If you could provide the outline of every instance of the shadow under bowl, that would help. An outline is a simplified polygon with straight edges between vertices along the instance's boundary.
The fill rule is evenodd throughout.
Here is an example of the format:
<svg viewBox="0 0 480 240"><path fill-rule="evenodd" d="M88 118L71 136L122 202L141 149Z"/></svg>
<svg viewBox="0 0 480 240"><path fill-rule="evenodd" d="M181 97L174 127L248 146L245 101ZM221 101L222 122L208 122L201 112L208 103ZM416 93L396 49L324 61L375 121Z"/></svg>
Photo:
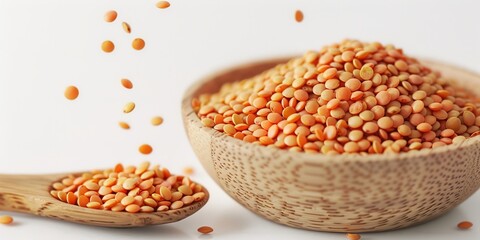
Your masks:
<svg viewBox="0 0 480 240"><path fill-rule="evenodd" d="M191 106L192 98L205 93L213 93L219 90L223 83L236 81L251 77L280 63L284 63L288 59L273 59L234 67L214 74L201 80L190 87L184 95L182 106L184 125L195 154L209 174L227 194L251 211L269 220L293 227L318 231L339 232L375 232L402 228L430 220L445 213L471 196L480 186L480 141L478 137L470 138L463 142L433 149L427 149L396 154L348 155L327 156L322 154L300 153L244 142L202 125L198 117ZM456 79L461 86L468 87L480 83L480 76L452 66L432 61L421 61L426 65L448 77Z"/></svg>

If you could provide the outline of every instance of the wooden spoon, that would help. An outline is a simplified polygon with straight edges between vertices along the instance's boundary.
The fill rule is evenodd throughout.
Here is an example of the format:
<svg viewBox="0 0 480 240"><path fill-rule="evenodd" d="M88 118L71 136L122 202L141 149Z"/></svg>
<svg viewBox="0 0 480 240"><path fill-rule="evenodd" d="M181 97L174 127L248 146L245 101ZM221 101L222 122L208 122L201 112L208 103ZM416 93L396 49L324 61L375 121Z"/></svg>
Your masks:
<svg viewBox="0 0 480 240"><path fill-rule="evenodd" d="M149 225L155 225L175 222L183 219L193 214L205 205L209 197L208 191L204 188L205 198L200 201L179 209L161 212L145 213L138 213L116 212L105 210L92 209L69 204L58 200L52 197L49 193L52 183L70 174L68 173L60 174L36 175L0 175L0 210L18 212L31 214L83 224L107 227L139 227Z"/></svg>

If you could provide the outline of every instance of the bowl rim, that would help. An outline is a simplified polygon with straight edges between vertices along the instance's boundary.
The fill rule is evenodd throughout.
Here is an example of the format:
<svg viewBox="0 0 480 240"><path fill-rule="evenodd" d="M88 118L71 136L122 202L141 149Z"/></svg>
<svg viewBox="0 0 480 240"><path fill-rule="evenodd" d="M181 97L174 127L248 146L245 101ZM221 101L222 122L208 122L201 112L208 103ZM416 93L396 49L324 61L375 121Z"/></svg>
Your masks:
<svg viewBox="0 0 480 240"><path fill-rule="evenodd" d="M270 152L276 152L286 154L298 161L317 163L320 161L323 163L335 163L348 161L361 162L373 162L380 161L384 162L402 159L419 158L426 158L427 156L445 154L460 149L470 147L477 144L480 144L480 140L479 136L470 137L459 143L451 144L435 148L423 149L397 153L388 153L361 155L357 154L344 154L328 155L320 153L295 152L284 149L245 142L222 133L212 128L207 127L202 124L200 119L191 106L193 95L202 85L209 82L222 75L251 66L269 63L280 63L288 61L293 56L287 57L283 57L259 59L254 61L246 62L229 66L211 74L204 76L189 86L182 97L182 113L185 123L192 119L189 124L192 124L203 132L211 136L211 139L221 139L228 144L243 145L250 145L255 151ZM428 65L433 64L443 68L447 68L462 72L480 80L480 74L457 66L440 61L422 58L419 61ZM432 68L433 71L439 71L435 68Z"/></svg>

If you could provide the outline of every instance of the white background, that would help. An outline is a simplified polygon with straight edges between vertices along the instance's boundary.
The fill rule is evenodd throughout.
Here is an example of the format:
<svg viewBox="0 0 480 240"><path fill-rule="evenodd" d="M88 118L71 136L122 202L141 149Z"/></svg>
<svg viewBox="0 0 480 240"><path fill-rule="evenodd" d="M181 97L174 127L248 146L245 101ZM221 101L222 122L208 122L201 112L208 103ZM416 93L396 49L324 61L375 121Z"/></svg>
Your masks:
<svg viewBox="0 0 480 240"><path fill-rule="evenodd" d="M298 54L346 38L392 43L404 49L407 54L449 62L480 73L480 27L479 2L474 0L430 1L407 0L397 1L314 1L244 0L240 1L172 0L170 9L162 10L155 8L155 1L97 0L70 1L60 0L0 0L0 172L13 174L63 172L109 167L118 162L133 164L148 160L161 164L178 173L186 166L193 166L196 171L193 178L206 186L211 192L211 201L195 215L178 223L137 229L111 229L86 226L14 213L15 225L0 227L0 239L66 239L244 239L261 237L265 239L345 239L344 234L324 233L294 229L269 222L244 209L225 194L209 177L196 160L183 129L180 111L180 100L185 89L197 79L223 67L255 59ZM473 239L480 236L480 192L445 216L423 225L403 230L363 235L363 239ZM76 101L67 101L62 94L67 85L77 85L81 94ZM108 39L115 41L116 49L111 55L100 51L101 42ZM146 42L145 50L138 52L129 47L134 37L143 37ZM468 231L457 231L456 224L462 220L470 220L478 225ZM103 14L110 9L118 10L119 16L114 23L103 22ZM143 143L150 143L154 149L153 155L143 156L136 149ZM209 236L200 236L195 230L202 225L211 225L216 231ZM123 104L128 101L136 101L137 107L129 116L122 113ZM150 117L161 114L166 122L157 128L150 125ZM131 78L135 89L127 90L120 86L120 78ZM302 9L306 17L302 23L296 23L293 16L296 9ZM116 123L121 120L129 122L133 128L128 131L120 129ZM128 35L121 28L121 21L126 21L132 26L132 34Z"/></svg>

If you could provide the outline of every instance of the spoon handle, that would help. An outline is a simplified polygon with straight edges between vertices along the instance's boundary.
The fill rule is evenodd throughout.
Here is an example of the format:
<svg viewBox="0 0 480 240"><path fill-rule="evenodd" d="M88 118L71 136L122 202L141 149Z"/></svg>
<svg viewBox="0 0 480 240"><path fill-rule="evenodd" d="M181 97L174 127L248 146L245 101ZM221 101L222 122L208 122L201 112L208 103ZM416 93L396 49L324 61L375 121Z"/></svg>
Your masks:
<svg viewBox="0 0 480 240"><path fill-rule="evenodd" d="M56 179L56 175L8 175L0 174L0 209L5 210L18 212L31 213L35 214L50 197L49 192L49 185Z"/></svg>

